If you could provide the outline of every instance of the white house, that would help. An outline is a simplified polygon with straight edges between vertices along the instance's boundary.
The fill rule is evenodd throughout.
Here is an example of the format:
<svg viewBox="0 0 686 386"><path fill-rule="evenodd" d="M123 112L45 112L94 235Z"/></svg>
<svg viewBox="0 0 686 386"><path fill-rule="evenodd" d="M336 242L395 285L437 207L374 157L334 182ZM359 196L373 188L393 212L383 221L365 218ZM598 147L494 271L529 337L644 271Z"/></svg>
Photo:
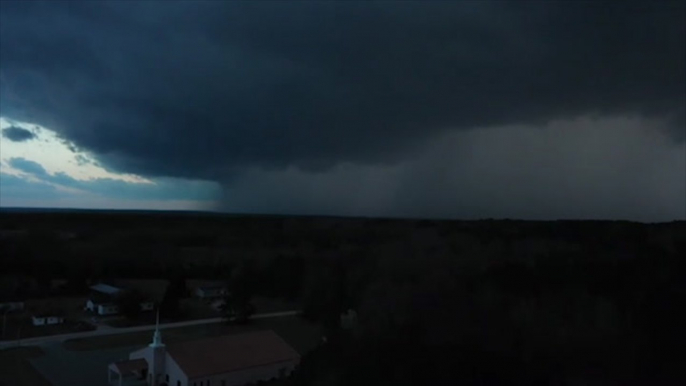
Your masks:
<svg viewBox="0 0 686 386"><path fill-rule="evenodd" d="M289 376L300 363L300 355L273 331L262 331L208 338L166 345L162 343L160 331L156 328L151 345L129 354L129 359L111 363L108 368L108 380L110 385L121 385L129 379L145 379L149 386L237 386Z"/></svg>
<svg viewBox="0 0 686 386"><path fill-rule="evenodd" d="M87 302L85 309L89 311L97 313L99 315L104 316L111 315L115 315L119 313L119 309L117 305L113 303L109 302L98 302L97 300L89 299Z"/></svg>
<svg viewBox="0 0 686 386"><path fill-rule="evenodd" d="M35 326L49 325L60 324L64 322L64 317L51 313L46 313L44 314L40 314L32 316L32 324Z"/></svg>
<svg viewBox="0 0 686 386"><path fill-rule="evenodd" d="M119 308L115 302L116 297L126 290L102 283L90 287L91 291L91 295L87 301L84 309L88 311L94 312L102 316L115 315L119 313ZM140 304L142 311L152 311L155 305L153 301L146 300Z"/></svg>
<svg viewBox="0 0 686 386"><path fill-rule="evenodd" d="M205 286L197 287L195 291L196 296L201 299L212 299L224 296L227 292L225 287L216 285L217 286Z"/></svg>
<svg viewBox="0 0 686 386"><path fill-rule="evenodd" d="M23 310L25 305L23 301L8 301L4 302L0 302L0 311L3 312L19 311Z"/></svg>

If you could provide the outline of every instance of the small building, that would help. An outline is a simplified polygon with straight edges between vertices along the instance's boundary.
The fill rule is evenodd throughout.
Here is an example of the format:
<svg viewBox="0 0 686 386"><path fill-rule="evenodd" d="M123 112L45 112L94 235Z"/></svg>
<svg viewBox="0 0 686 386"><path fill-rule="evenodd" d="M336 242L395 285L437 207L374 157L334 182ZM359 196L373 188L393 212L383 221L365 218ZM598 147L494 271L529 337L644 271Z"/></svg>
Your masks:
<svg viewBox="0 0 686 386"><path fill-rule="evenodd" d="M4 301L0 302L0 313L17 311L21 311L24 310L25 304L23 301L18 301L14 300L16 301Z"/></svg>
<svg viewBox="0 0 686 386"><path fill-rule="evenodd" d="M206 300L209 299L215 299L224 296L228 293L225 286L214 285L216 286L206 286L196 287L195 294L198 298Z"/></svg>
<svg viewBox="0 0 686 386"><path fill-rule="evenodd" d="M90 311L102 316L107 316L119 314L119 308L116 303L116 298L125 292L126 290L102 283L90 287L91 293L84 308L85 310ZM146 300L140 303L141 311L152 311L156 304L150 300Z"/></svg>
<svg viewBox="0 0 686 386"><path fill-rule="evenodd" d="M60 324L64 323L64 318L60 312L52 311L48 311L46 312L38 313L32 316L32 324L35 326L39 326Z"/></svg>
<svg viewBox="0 0 686 386"><path fill-rule="evenodd" d="M88 299L84 308L85 310L90 311L102 316L115 315L119 313L119 307L115 303L115 296L95 291L93 291L90 295Z"/></svg>
<svg viewBox="0 0 686 386"><path fill-rule="evenodd" d="M155 331L152 343L147 347L131 353L128 360L111 363L108 368L108 380L110 385L122 385L130 380L144 380L150 386L239 386L288 377L300 363L300 355L273 331L262 331L208 338L184 342L173 343L168 346L162 343L159 327Z"/></svg>
<svg viewBox="0 0 686 386"><path fill-rule="evenodd" d="M152 301L147 300L149 301L140 302L141 310L142 311L153 311L155 307L155 303Z"/></svg>

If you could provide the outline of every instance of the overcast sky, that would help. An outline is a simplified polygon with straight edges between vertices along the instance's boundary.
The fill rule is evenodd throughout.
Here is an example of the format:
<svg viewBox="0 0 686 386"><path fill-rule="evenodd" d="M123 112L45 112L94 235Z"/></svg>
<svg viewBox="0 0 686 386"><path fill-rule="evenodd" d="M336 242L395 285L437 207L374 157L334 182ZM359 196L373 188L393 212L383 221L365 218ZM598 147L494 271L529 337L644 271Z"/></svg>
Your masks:
<svg viewBox="0 0 686 386"><path fill-rule="evenodd" d="M281 213L454 218L605 219L660 221L686 218L686 1L532 1L362 2L252 1L148 1L4 1L0 2L0 206L61 206L210 209L249 213Z"/></svg>

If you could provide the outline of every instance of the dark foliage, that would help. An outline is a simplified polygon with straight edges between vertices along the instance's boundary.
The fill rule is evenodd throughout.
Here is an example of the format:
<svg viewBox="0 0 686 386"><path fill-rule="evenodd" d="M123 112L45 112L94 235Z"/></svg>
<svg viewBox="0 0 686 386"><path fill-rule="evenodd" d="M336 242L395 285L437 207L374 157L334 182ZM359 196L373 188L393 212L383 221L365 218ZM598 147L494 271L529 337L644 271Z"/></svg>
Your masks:
<svg viewBox="0 0 686 386"><path fill-rule="evenodd" d="M180 307L180 299L187 296L186 279L182 276L179 275L168 282L167 286L160 305L160 316L167 318L175 318L179 317L181 312Z"/></svg>
<svg viewBox="0 0 686 386"><path fill-rule="evenodd" d="M251 313L250 300L256 294L300 299L306 317L328 327L328 342L306 356L291 385L510 385L559 385L582 384L625 385L682 385L686 321L680 311L686 307L686 223L647 224L601 221L526 222L522 221L425 221L290 217L248 217L192 214L108 213L24 213L0 217L2 229L30 229L24 236L0 240L0 264L5 272L37 278L52 276L81 282L81 277L111 276L172 277L180 272L192 278L229 278L226 313L245 322ZM350 308L357 310L358 320L353 330L340 330L340 314ZM76 240L66 241L50 236L49 229L69 229L80 235ZM165 300L173 304L182 286L170 282ZM30 289L16 287L14 293L27 293ZM43 239L49 248L35 244Z"/></svg>
<svg viewBox="0 0 686 386"><path fill-rule="evenodd" d="M135 290L127 290L118 295L115 299L115 303L119 308L121 314L130 319L134 319L140 316L142 312L141 303L144 299L143 295L139 292Z"/></svg>

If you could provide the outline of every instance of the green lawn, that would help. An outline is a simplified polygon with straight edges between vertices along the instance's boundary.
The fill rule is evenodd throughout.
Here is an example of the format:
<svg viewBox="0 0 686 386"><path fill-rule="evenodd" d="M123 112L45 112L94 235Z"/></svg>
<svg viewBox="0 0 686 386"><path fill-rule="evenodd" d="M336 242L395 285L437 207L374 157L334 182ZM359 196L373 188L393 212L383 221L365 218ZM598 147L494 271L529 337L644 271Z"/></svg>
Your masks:
<svg viewBox="0 0 686 386"><path fill-rule="evenodd" d="M33 325L30 317L24 316L8 316L6 322L3 334L5 340L12 340L23 339L41 336L64 334L92 330L95 328L87 323L71 321L68 320L60 324L36 326Z"/></svg>
<svg viewBox="0 0 686 386"><path fill-rule="evenodd" d="M321 340L321 329L314 325L298 317L285 317L280 318L256 320L248 325L237 326L220 323L165 329L161 330L164 343L170 343L207 337L241 333L243 332L270 329L276 332L297 350L302 353L314 347ZM64 342L64 347L69 350L78 351L87 351L120 347L143 345L150 343L152 336L151 331L111 335L97 337L74 339Z"/></svg>
<svg viewBox="0 0 686 386"><path fill-rule="evenodd" d="M50 386L52 385L35 370L29 361L29 358L34 358L44 355L43 351L37 347L20 347L0 350L0 385L5 386Z"/></svg>

